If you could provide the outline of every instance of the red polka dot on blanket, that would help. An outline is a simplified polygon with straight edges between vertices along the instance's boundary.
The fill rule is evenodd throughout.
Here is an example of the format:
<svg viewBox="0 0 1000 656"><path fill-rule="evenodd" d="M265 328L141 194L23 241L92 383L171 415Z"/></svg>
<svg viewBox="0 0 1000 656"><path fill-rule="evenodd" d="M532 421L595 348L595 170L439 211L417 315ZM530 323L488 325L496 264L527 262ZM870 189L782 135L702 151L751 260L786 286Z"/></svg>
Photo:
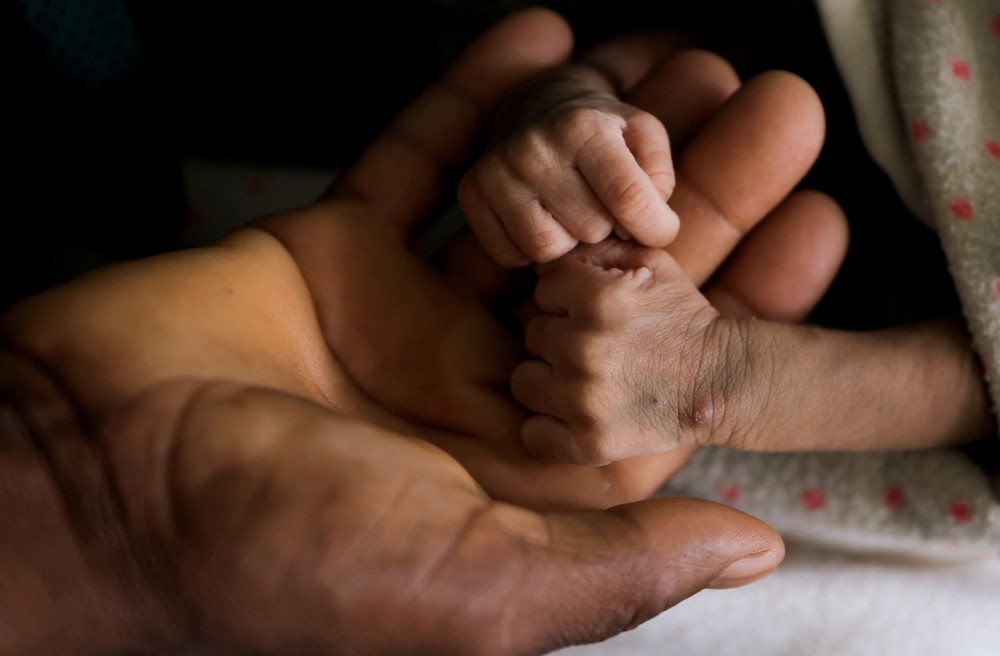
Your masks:
<svg viewBox="0 0 1000 656"><path fill-rule="evenodd" d="M972 514L971 510L967 504L960 501L953 501L949 506L949 511L955 523L963 524L970 522L972 518Z"/></svg>
<svg viewBox="0 0 1000 656"><path fill-rule="evenodd" d="M822 509L825 505L825 497L821 490L812 488L808 488L803 490L800 497L803 506L809 510L817 510Z"/></svg>
<svg viewBox="0 0 1000 656"><path fill-rule="evenodd" d="M951 201L949 205L951 213L957 218L961 220L970 220L973 216L973 208L969 201L963 198L956 197Z"/></svg>
<svg viewBox="0 0 1000 656"><path fill-rule="evenodd" d="M970 79L971 73L969 66L963 59L954 59L951 66L954 76L959 79L965 81Z"/></svg>
<svg viewBox="0 0 1000 656"><path fill-rule="evenodd" d="M720 497L729 503L738 503L741 497L741 490L735 485L722 485L718 490Z"/></svg>
<svg viewBox="0 0 1000 656"><path fill-rule="evenodd" d="M913 140L917 142L922 142L930 135L930 129L925 119L915 119L910 124L910 133Z"/></svg>
<svg viewBox="0 0 1000 656"><path fill-rule="evenodd" d="M995 140L990 139L986 140L984 146L987 153L989 155L995 159L1000 159L1000 144Z"/></svg>
<svg viewBox="0 0 1000 656"><path fill-rule="evenodd" d="M884 502L889 508L898 509L907 506L907 500L905 495L901 488L897 486L893 486L886 489L884 493Z"/></svg>

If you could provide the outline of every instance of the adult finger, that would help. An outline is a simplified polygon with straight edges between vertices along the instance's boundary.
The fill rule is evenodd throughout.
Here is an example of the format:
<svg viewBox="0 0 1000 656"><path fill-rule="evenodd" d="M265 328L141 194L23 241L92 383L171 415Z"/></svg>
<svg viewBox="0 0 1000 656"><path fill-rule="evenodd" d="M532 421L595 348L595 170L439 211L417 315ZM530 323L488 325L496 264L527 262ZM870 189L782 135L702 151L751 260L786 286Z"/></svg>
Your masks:
<svg viewBox="0 0 1000 656"><path fill-rule="evenodd" d="M508 599L508 640L525 640L520 649L511 649L509 645L493 645L483 653L536 653L572 644L601 640L642 623L707 586L722 588L746 584L769 574L783 557L783 545L776 533L760 521L729 508L693 499L654 499L603 511L543 515L541 525L535 517L513 507L500 507L493 517L509 538L493 561L502 562L512 550L522 562L510 586L516 591Z"/></svg>
<svg viewBox="0 0 1000 656"><path fill-rule="evenodd" d="M515 269L502 267L488 254L474 234L469 231L463 231L444 248L437 258L447 286L464 295L483 301L490 301L499 297L506 298L508 294L528 294L535 280L529 268Z"/></svg>
<svg viewBox="0 0 1000 656"><path fill-rule="evenodd" d="M848 236L847 221L838 204L820 192L804 191L792 195L750 233L705 291L707 297L722 314L733 317L759 317L774 321L797 322L807 315L825 292L839 268L847 248Z"/></svg>
<svg viewBox="0 0 1000 656"><path fill-rule="evenodd" d="M677 239L667 248L696 285L702 284L750 229L784 199L816 160L823 140L825 125L820 101L810 86L794 74L774 70L758 76L743 85L693 139L677 160L678 184L670 203L681 218L682 226Z"/></svg>
<svg viewBox="0 0 1000 656"><path fill-rule="evenodd" d="M484 196L474 170L461 180L457 189L458 198L473 234L491 259L502 266L510 268L523 267L531 262L511 237L501 219L490 202Z"/></svg>
<svg viewBox="0 0 1000 656"><path fill-rule="evenodd" d="M384 419L369 423L348 418L295 396L229 383L184 380L148 390L107 436L110 459L139 545L151 541L169 555L154 573L176 582L185 599L183 620L205 626L204 640L236 649L306 645L314 652L375 650L383 653L541 653L560 646L603 639L638 624L705 587L733 587L769 574L783 557L782 541L769 526L739 511L701 500L657 499L600 511L543 514L489 500L455 461L426 443L386 429ZM130 439L138 430L146 440Z"/></svg>
<svg viewBox="0 0 1000 656"><path fill-rule="evenodd" d="M669 136L673 152L679 153L690 139L740 86L739 75L725 59L708 51L697 49L682 50L663 62L649 74L646 78L625 100L655 115L663 124Z"/></svg>
<svg viewBox="0 0 1000 656"><path fill-rule="evenodd" d="M397 226L405 233L432 207L454 167L463 161L479 138L487 111L513 86L534 74L564 61L572 48L572 34L564 20L553 12L542 9L529 9L509 16L491 28L472 44L448 70L440 81L428 89L404 110L333 187L334 194L343 197L355 197L380 206L386 220Z"/></svg>

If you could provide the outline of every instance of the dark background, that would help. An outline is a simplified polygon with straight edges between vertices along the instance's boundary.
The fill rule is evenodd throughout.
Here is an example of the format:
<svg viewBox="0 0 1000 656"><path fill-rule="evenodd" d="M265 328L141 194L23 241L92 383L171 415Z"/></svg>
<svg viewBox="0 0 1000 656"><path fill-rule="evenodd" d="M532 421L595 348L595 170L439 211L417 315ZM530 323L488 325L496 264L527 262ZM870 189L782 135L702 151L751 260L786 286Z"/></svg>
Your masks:
<svg viewBox="0 0 1000 656"><path fill-rule="evenodd" d="M580 48L612 33L652 25L687 27L704 33L704 44L734 61L744 78L771 67L797 72L818 89L828 112L829 136L819 162L804 184L830 193L842 203L851 221L852 247L842 272L812 320L828 325L868 329L956 312L957 306L937 239L901 206L884 176L865 155L811 3L787 0L753 3L728 1L674 2L569 0L534 3L505 0L408 0L350 3L277 3L265 8L254 3L78 1L28 3L7 0L0 18L0 42L9 115L4 150L9 172L4 175L1 306L100 264L185 246L182 230L188 210L178 163L183 154L246 162L330 167L346 165L404 103L435 78L445 64L480 31L508 11L531 4L543 4L562 12L574 26Z"/></svg>

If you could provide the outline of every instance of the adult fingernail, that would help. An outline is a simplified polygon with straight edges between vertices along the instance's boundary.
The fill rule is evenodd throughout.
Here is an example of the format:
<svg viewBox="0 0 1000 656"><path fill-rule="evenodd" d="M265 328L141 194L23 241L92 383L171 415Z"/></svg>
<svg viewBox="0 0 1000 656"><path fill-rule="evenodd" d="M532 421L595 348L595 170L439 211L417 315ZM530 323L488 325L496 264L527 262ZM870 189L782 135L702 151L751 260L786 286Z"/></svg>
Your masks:
<svg viewBox="0 0 1000 656"><path fill-rule="evenodd" d="M726 589L740 587L763 578L772 573L777 566L779 560L776 554L770 551L763 551L749 556L733 563L727 567L709 584L708 588L715 589Z"/></svg>

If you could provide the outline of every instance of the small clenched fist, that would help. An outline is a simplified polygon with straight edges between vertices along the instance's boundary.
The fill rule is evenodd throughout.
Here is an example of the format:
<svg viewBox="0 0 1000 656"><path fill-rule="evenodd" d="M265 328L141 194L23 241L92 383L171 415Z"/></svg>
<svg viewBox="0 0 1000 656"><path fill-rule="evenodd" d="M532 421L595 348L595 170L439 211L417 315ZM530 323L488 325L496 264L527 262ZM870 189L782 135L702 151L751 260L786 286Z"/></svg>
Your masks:
<svg viewBox="0 0 1000 656"><path fill-rule="evenodd" d="M680 444L707 444L723 413L726 390L741 374L739 322L723 319L664 250L647 248L612 238L598 245L581 247L556 262L540 267L535 296L542 313L528 324L525 337L528 350L539 359L521 363L512 374L512 390L516 398L535 414L522 427L522 441L531 452L540 458L582 464L602 464L636 455L671 449Z"/></svg>
<svg viewBox="0 0 1000 656"><path fill-rule="evenodd" d="M566 254L579 243L600 243L613 232L651 247L664 247L675 239L679 226L678 215L666 204L675 184L667 131L657 118L607 94L589 93L581 95L573 94L543 111L529 112L517 129L510 130L490 148L461 180L457 197L474 233L491 257L504 266L513 267L548 262Z"/></svg>

